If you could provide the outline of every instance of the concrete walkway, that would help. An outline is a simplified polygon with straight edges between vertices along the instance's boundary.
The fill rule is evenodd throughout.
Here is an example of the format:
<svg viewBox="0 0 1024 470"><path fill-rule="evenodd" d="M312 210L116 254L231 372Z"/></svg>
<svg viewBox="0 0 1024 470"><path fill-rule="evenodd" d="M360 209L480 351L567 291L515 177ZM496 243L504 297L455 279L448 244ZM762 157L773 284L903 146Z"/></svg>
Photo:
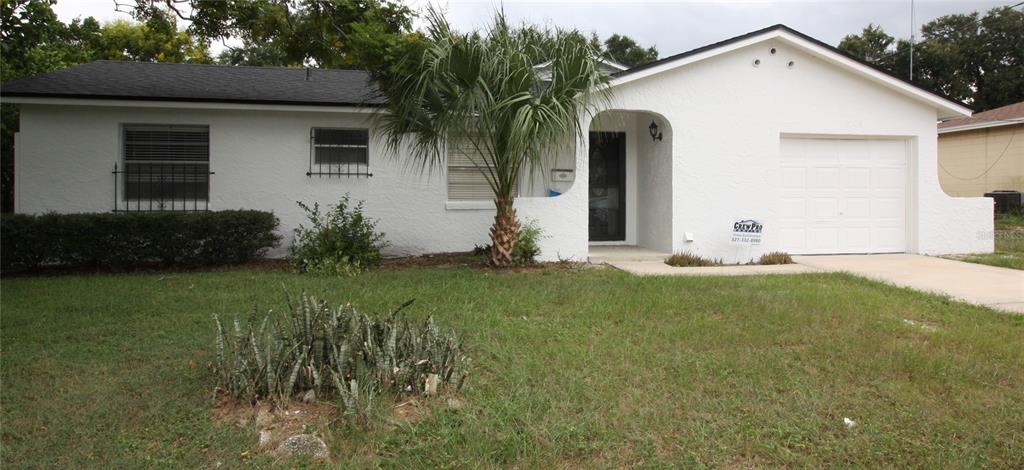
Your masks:
<svg viewBox="0 0 1024 470"><path fill-rule="evenodd" d="M590 262L597 264L603 263L637 275L712 276L729 276L775 274L795 274L813 272L844 272L919 290L947 295L957 300L1011 312L1024 313L1024 271L996 267L926 256L902 254L886 255L845 255L793 256L797 264L768 266L746 265L703 267L672 267L663 262L670 254L629 246L590 246Z"/></svg>
<svg viewBox="0 0 1024 470"><path fill-rule="evenodd" d="M591 245L589 259L592 264L607 264L618 269L638 275L709 276L730 276L776 274L796 274L810 272L819 272L818 268L796 264L784 265L738 265L703 267L677 267L668 265L663 262L672 255L634 246L606 245Z"/></svg>
<svg viewBox="0 0 1024 470"><path fill-rule="evenodd" d="M736 265L701 267L677 267L668 265L661 261L608 261L605 263L618 269L642 276L655 275L686 276L732 276L778 274L796 274L822 271L817 268L798 264L780 265Z"/></svg>
<svg viewBox="0 0 1024 470"><path fill-rule="evenodd" d="M851 255L795 256L794 261L801 265L816 268L823 271L845 272L920 290L948 295L958 300L1011 312L1024 313L1024 271L919 255L896 254L892 255Z"/></svg>

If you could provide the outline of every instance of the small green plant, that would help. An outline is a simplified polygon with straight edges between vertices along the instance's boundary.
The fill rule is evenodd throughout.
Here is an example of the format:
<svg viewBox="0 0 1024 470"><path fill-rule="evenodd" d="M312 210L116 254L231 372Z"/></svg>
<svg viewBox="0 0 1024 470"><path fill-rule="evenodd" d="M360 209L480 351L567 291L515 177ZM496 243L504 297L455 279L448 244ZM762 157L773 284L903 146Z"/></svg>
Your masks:
<svg viewBox="0 0 1024 470"><path fill-rule="evenodd" d="M521 225L517 234L517 242L513 249L512 254L514 263L521 266L534 264L541 251L539 245L540 239L544 237L543 232L537 221L533 219L529 219ZM489 256L491 249L491 244L485 244L483 245L475 245L471 253L474 256Z"/></svg>
<svg viewBox="0 0 1024 470"><path fill-rule="evenodd" d="M771 252L761 255L756 264L763 265L774 265L793 264L794 262L792 256L785 252L774 251L776 252Z"/></svg>
<svg viewBox="0 0 1024 470"><path fill-rule="evenodd" d="M519 265L529 265L536 262L536 258L540 253L539 241L543 236L543 231L537 221L533 219L529 219L520 225L517 237L517 242L513 249L512 253L514 262Z"/></svg>
<svg viewBox="0 0 1024 470"><path fill-rule="evenodd" d="M381 319L359 313L350 303L333 309L325 302L303 293L297 305L290 307L287 315L276 314L272 311L262 317L254 311L247 321L234 320L226 328L218 316L214 315L216 355L216 390L238 401L253 402L260 400L283 401L312 394L319 399L338 399L344 415L352 421L365 422L374 403L380 395L435 394L445 390L456 392L461 388L468 373L469 362L454 332L442 332L429 316L423 324L415 325L399 317L398 313L413 302L408 302Z"/></svg>
<svg viewBox="0 0 1024 470"><path fill-rule="evenodd" d="M681 267L698 267L717 266L722 264L721 260L707 258L688 252L684 252L675 254L668 258L665 263L672 266Z"/></svg>
<svg viewBox="0 0 1024 470"><path fill-rule="evenodd" d="M291 248L291 261L297 271L328 275L350 276L376 267L380 264L381 256L380 252L387 244L384 240L384 234L375 231L376 221L365 216L362 200L352 206L349 196L345 195L325 212L321 212L319 204L315 202L312 207L302 202L297 203L305 212L310 224L309 228L302 225L295 229L295 241Z"/></svg>

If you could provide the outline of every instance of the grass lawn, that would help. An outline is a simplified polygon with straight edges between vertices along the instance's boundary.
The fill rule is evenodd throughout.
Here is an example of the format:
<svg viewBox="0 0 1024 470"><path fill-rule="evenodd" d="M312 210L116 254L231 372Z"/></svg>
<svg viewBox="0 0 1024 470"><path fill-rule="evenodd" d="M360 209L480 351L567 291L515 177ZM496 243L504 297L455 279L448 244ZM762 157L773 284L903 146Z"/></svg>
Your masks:
<svg viewBox="0 0 1024 470"><path fill-rule="evenodd" d="M995 218L995 252L986 254L973 254L956 258L965 261L1001 267L1024 270L1024 214L1013 214L1011 215L1000 215Z"/></svg>
<svg viewBox="0 0 1024 470"><path fill-rule="evenodd" d="M890 466L1022 468L1024 462L1024 318L838 274L725 278L642 278L611 270L562 270L503 274L469 269L411 268L341 280L263 271L10 278L2 280L0 331L2 342L2 465L7 468L30 466L98 467L264 465L275 461L254 451L257 437L252 428L213 422L210 372L206 368L214 352L211 313L243 315L253 307L282 309L283 291L320 293L334 302L352 301L366 311L383 311L415 297L405 314L417 319L429 315L460 333L475 363L461 409L441 409L413 425L334 433L327 439L333 454L342 465L422 468L512 466L523 468L649 466ZM858 423L850 430L843 425L844 416Z"/></svg>

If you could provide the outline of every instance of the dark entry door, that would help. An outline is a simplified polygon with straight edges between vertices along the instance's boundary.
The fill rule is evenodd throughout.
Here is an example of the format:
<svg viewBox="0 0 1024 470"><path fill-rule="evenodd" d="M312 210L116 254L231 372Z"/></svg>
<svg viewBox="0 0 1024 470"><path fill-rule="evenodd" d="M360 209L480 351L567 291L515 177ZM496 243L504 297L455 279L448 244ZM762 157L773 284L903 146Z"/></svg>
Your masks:
<svg viewBox="0 0 1024 470"><path fill-rule="evenodd" d="M589 241L625 241L625 133L603 132L591 132L589 137L590 143L589 168Z"/></svg>

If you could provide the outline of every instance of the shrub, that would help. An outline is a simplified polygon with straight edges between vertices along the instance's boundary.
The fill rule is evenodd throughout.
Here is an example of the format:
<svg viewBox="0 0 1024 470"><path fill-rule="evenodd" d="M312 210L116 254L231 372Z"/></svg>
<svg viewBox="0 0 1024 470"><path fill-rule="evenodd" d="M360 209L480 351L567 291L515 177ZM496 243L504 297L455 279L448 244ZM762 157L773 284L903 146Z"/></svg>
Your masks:
<svg viewBox="0 0 1024 470"><path fill-rule="evenodd" d="M365 413L379 394L423 394L428 392L459 391L467 375L469 363L454 332L442 333L430 318L418 326L398 317L398 311L412 303L407 303L383 318L373 318L359 312L349 304L332 309L327 303L303 293L297 305L289 308L289 314L279 315L271 312L259 319L255 313L244 324L235 318L228 331L215 315L216 372L216 390L238 400L252 402L263 399L280 401L302 396L312 391L319 399L340 398L342 410L350 418L365 418Z"/></svg>
<svg viewBox="0 0 1024 470"><path fill-rule="evenodd" d="M111 213L49 214L35 215L17 214L0 217L0 269L7 272L37 268L43 266L58 266L75 268L126 269L158 265L168 267L191 267L242 263L264 255L266 250L277 245L280 238L275 232L279 220L270 212L238 210L209 212L160 212L119 214Z"/></svg>
<svg viewBox="0 0 1024 470"><path fill-rule="evenodd" d="M682 253L674 254L665 261L666 264L678 267L704 267L722 265L721 260L705 258L689 252L684 252Z"/></svg>
<svg viewBox="0 0 1024 470"><path fill-rule="evenodd" d="M536 262L536 258L540 253L539 242L543 235L543 232L536 220L526 220L520 227L517 236L517 242L513 249L512 255L515 263L522 265L528 265Z"/></svg>
<svg viewBox="0 0 1024 470"><path fill-rule="evenodd" d="M301 202L297 203L305 212L311 226L307 227L301 225L295 229L295 242L291 248L291 258L293 266L299 271L331 275L352 275L379 266L381 258L380 250L386 246L383 233L375 232L376 222L364 216L362 200L353 207L347 194L336 205L332 205L326 213L322 213L317 202L311 207Z"/></svg>
<svg viewBox="0 0 1024 470"><path fill-rule="evenodd" d="M788 253L776 251L764 254L758 260L757 264L762 265L774 265L791 264L794 262L792 258Z"/></svg>

